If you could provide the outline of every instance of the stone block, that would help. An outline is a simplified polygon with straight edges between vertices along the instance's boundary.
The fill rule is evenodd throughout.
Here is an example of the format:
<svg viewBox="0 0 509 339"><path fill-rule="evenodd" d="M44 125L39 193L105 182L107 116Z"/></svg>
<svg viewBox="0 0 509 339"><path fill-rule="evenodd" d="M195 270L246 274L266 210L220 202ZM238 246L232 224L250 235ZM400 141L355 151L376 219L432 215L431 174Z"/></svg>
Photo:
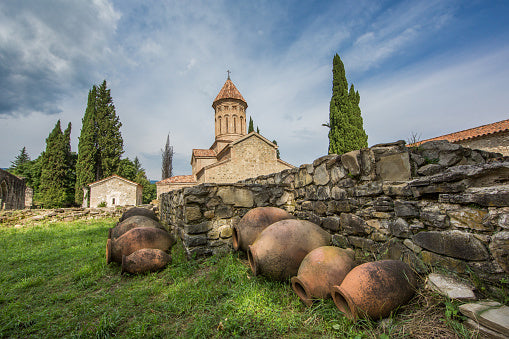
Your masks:
<svg viewBox="0 0 509 339"><path fill-rule="evenodd" d="M412 241L419 246L430 251L440 254L455 258L472 261L488 260L489 254L485 246L478 240L472 234L454 230L450 231L445 231L441 232L435 231L425 232L427 231L421 232L413 236Z"/></svg>
<svg viewBox="0 0 509 339"><path fill-rule="evenodd" d="M331 194L330 189L328 186L319 186L316 191L316 198L319 200L328 200L331 198Z"/></svg>
<svg viewBox="0 0 509 339"><path fill-rule="evenodd" d="M376 164L376 173L379 178L384 181L408 181L411 177L411 167L408 152L402 152L404 153L395 154L384 156L379 159Z"/></svg>
<svg viewBox="0 0 509 339"><path fill-rule="evenodd" d="M332 183L332 184L336 184L340 180L346 177L347 173L348 173L345 168L340 165L338 165L333 167L332 167L330 171L330 179Z"/></svg>
<svg viewBox="0 0 509 339"><path fill-rule="evenodd" d="M383 187L381 182L378 182L374 181L376 182L371 182L351 188L348 189L348 191L352 196L357 197L367 197L379 195L383 193Z"/></svg>
<svg viewBox="0 0 509 339"><path fill-rule="evenodd" d="M207 210L209 211L205 211L203 214L205 218L209 219L213 219L215 215L213 210Z"/></svg>
<svg viewBox="0 0 509 339"><path fill-rule="evenodd" d="M188 223L192 223L192 222L200 220L202 218L202 214L199 206L185 206L184 212L185 216L185 222Z"/></svg>
<svg viewBox="0 0 509 339"><path fill-rule="evenodd" d="M462 323L465 327L476 334L479 338L500 339L508 339L509 337L501 333L492 330L480 324L476 321L469 318L467 318L467 320Z"/></svg>
<svg viewBox="0 0 509 339"><path fill-rule="evenodd" d="M316 201L314 202L313 203L313 211L318 215L325 215L327 211L327 206L324 202L320 201Z"/></svg>
<svg viewBox="0 0 509 339"><path fill-rule="evenodd" d="M409 239L405 239L403 242L404 245L415 253L419 254L422 250L423 249L419 246L415 244Z"/></svg>
<svg viewBox="0 0 509 339"><path fill-rule="evenodd" d="M390 212L394 210L394 203L392 199L392 198L386 196L382 196L380 197L375 199L373 203L373 206L376 211L381 212Z"/></svg>
<svg viewBox="0 0 509 339"><path fill-rule="evenodd" d="M466 189L463 193L455 194L439 194L439 202L466 204L472 203L483 206L492 207L506 207L509 203L509 185L499 185L501 186L481 187L474 187Z"/></svg>
<svg viewBox="0 0 509 339"><path fill-rule="evenodd" d="M184 225L184 227L183 228L185 233L190 234L198 234L207 232L211 227L209 222L203 222L198 224Z"/></svg>
<svg viewBox="0 0 509 339"><path fill-rule="evenodd" d="M399 200L395 200L394 203L394 207L395 215L398 217L419 217L420 214L419 209L416 202Z"/></svg>
<svg viewBox="0 0 509 339"><path fill-rule="evenodd" d="M341 162L342 164L350 175L354 176L358 176L360 173L360 169L359 158L360 152L359 150L355 150L341 155Z"/></svg>
<svg viewBox="0 0 509 339"><path fill-rule="evenodd" d="M232 204L237 207L244 207L249 208L253 207L254 203L253 194L250 190L241 188L233 187L219 187L217 194L222 200L224 204Z"/></svg>
<svg viewBox="0 0 509 339"><path fill-rule="evenodd" d="M383 182L382 187L383 193L386 195L390 196L407 197L412 197L413 195L412 190L408 183L396 184L388 182Z"/></svg>
<svg viewBox="0 0 509 339"><path fill-rule="evenodd" d="M449 218L447 215L443 214L438 210L433 210L429 210L421 211L420 215L421 219L426 225L437 228L448 228L450 224Z"/></svg>
<svg viewBox="0 0 509 339"><path fill-rule="evenodd" d="M423 262L428 265L435 267L441 267L454 272L461 273L465 273L467 268L466 262L460 260L449 257L444 256L431 252L423 250L420 254Z"/></svg>
<svg viewBox="0 0 509 339"><path fill-rule="evenodd" d="M449 216L451 225L458 228L475 229L473 230L488 231L493 230L493 228L487 227L483 224L483 220L487 214L487 210L467 208L466 207L456 211L448 211L447 214Z"/></svg>
<svg viewBox="0 0 509 339"><path fill-rule="evenodd" d="M426 287L438 293L451 299L464 300L477 300L473 291L474 287L471 285L463 282L453 277L435 273L432 273L428 275L426 282Z"/></svg>
<svg viewBox="0 0 509 339"><path fill-rule="evenodd" d="M231 218L233 215L233 210L232 206L226 205L220 205L215 208L215 216L220 219L222 219Z"/></svg>
<svg viewBox="0 0 509 339"><path fill-rule="evenodd" d="M295 188L307 186L313 182L313 176L308 172L307 168L304 167L299 169L295 182Z"/></svg>
<svg viewBox="0 0 509 339"><path fill-rule="evenodd" d="M437 164L428 164L418 168L417 173L418 174L424 176L429 176L434 175L440 172L443 168L441 165Z"/></svg>
<svg viewBox="0 0 509 339"><path fill-rule="evenodd" d="M186 247L193 247L205 245L207 244L207 235L205 234L191 235L183 234L182 238L183 242Z"/></svg>
<svg viewBox="0 0 509 339"><path fill-rule="evenodd" d="M350 244L363 250L367 250L373 253L377 251L377 245L373 240L362 237L352 236L348 236L348 240Z"/></svg>
<svg viewBox="0 0 509 339"><path fill-rule="evenodd" d="M327 213L332 214L337 213L348 212L352 211L354 206L350 203L350 200L340 200L338 201L329 201L327 204Z"/></svg>
<svg viewBox="0 0 509 339"><path fill-rule="evenodd" d="M459 308L460 312L466 316L499 333L506 335L509 333L509 307L501 304L495 301L479 301L479 302L460 305Z"/></svg>
<svg viewBox="0 0 509 339"><path fill-rule="evenodd" d="M344 189L334 186L331 190L331 197L335 200L339 200L346 199L347 197L347 191Z"/></svg>
<svg viewBox="0 0 509 339"><path fill-rule="evenodd" d="M493 256L497 262L502 268L506 273L509 273L509 231L502 231L493 235L490 243L489 248Z"/></svg>
<svg viewBox="0 0 509 339"><path fill-rule="evenodd" d="M330 216L332 217L327 217L322 220L322 226L327 229L334 231L338 231L340 228L340 218L336 216Z"/></svg>
<svg viewBox="0 0 509 339"><path fill-rule="evenodd" d="M340 221L341 229L345 232L350 235L365 235L372 231L371 230L368 225L363 219L359 217L354 214L348 213L342 213L340 217Z"/></svg>
<svg viewBox="0 0 509 339"><path fill-rule="evenodd" d="M398 218L389 222L389 230L392 235L399 238L407 238L411 236L411 234L408 223L403 219L402 218Z"/></svg>
<svg viewBox="0 0 509 339"><path fill-rule="evenodd" d="M220 238L224 239L227 238L231 238L232 236L232 228L228 225L224 225L226 226L221 226L218 231L219 231L219 234Z"/></svg>
<svg viewBox="0 0 509 339"><path fill-rule="evenodd" d="M315 185L325 185L329 183L330 179L330 177L325 164L324 162L323 164L314 169L313 181Z"/></svg>

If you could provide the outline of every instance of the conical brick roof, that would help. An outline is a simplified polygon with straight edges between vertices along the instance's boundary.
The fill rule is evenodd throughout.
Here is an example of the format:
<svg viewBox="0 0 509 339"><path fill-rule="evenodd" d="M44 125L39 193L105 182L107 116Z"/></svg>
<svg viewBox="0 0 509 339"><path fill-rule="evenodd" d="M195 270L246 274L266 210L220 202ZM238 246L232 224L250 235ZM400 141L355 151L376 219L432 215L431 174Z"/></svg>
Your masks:
<svg viewBox="0 0 509 339"><path fill-rule="evenodd" d="M246 104L247 107L247 103L243 97L230 79L228 78L219 93L216 97L213 103L213 106L215 106L216 102L222 99L236 99L240 100Z"/></svg>

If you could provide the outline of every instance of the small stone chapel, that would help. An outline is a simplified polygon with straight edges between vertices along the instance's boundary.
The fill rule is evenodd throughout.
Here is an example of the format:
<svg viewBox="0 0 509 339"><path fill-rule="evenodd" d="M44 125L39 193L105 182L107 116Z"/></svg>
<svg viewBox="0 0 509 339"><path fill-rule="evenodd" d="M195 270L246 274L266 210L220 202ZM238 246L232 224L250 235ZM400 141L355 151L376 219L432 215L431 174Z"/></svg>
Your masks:
<svg viewBox="0 0 509 339"><path fill-rule="evenodd" d="M246 120L246 110L248 106L246 101L231 80L228 73L228 78L212 104L215 114L215 140L209 149L193 149L191 158L192 174L171 177L156 183L157 189L157 196L171 190L192 186L203 183L232 183L242 180L294 168L292 165L278 158L277 153L278 146L256 132L247 133Z"/></svg>

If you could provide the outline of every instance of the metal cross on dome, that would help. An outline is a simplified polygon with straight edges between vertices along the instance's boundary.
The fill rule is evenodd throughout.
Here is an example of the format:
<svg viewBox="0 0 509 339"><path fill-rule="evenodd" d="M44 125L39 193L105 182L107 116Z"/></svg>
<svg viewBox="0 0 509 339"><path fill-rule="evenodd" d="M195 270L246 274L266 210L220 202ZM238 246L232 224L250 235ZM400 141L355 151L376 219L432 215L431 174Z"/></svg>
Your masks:
<svg viewBox="0 0 509 339"><path fill-rule="evenodd" d="M230 75L231 71L229 70L227 70L228 78L226 79L231 80L230 77Z"/></svg>

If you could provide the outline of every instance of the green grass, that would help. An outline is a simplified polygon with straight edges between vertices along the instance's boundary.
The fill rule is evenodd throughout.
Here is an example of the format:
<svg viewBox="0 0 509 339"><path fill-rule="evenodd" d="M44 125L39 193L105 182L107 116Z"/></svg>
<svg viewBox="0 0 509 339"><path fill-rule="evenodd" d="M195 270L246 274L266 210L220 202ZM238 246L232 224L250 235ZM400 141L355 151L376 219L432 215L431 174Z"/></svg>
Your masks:
<svg viewBox="0 0 509 339"><path fill-rule="evenodd" d="M114 225L114 219L92 221L58 222L23 228L0 228L0 337L83 337L88 338L131 337L204 338L217 337L290 338L331 337L354 338L404 336L405 325L397 326L398 320L391 318L391 326L380 326L378 322L362 321L354 324L340 314L331 300L321 301L309 309L300 302L288 283L269 282L262 277L252 276L243 254L233 253L201 260L187 261L180 243L172 249L173 262L160 272L137 276L121 275L117 264L106 265L105 248L108 228ZM406 317L400 323L409 322Z"/></svg>

